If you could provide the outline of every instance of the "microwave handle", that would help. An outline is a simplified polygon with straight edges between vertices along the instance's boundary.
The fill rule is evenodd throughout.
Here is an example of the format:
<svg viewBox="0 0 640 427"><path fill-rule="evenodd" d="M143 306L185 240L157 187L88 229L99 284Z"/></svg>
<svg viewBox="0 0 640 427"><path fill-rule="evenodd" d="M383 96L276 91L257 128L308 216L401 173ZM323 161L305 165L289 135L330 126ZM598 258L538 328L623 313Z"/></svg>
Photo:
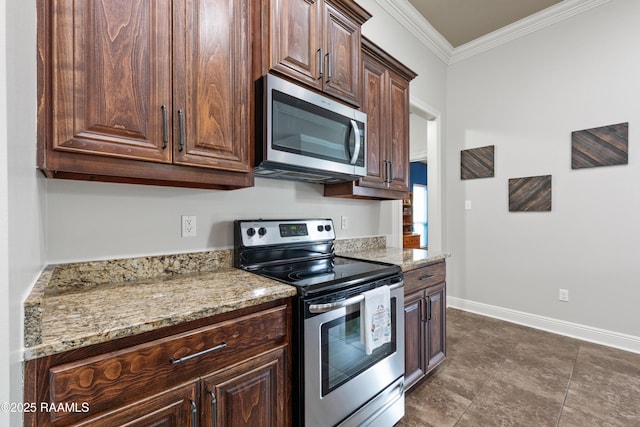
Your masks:
<svg viewBox="0 0 640 427"><path fill-rule="evenodd" d="M352 129L355 139L355 149L353 154L350 160L350 164L356 164L361 148L361 136L360 131L355 120L350 120L351 125ZM347 139L347 149L349 143Z"/></svg>

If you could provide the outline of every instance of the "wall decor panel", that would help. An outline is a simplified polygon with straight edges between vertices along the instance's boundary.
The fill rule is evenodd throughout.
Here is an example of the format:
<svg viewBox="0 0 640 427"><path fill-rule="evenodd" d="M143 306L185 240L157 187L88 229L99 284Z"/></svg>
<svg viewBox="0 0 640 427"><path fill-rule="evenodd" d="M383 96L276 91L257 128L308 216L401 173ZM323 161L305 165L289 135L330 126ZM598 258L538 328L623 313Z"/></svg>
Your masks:
<svg viewBox="0 0 640 427"><path fill-rule="evenodd" d="M495 154L495 145L463 150L461 152L461 180L494 177L495 162L494 158Z"/></svg>
<svg viewBox="0 0 640 427"><path fill-rule="evenodd" d="M628 122L577 131L572 132L572 169L586 168L604 166L620 165L628 163Z"/></svg>
<svg viewBox="0 0 640 427"><path fill-rule="evenodd" d="M551 175L516 178L509 179L509 211L514 212L537 211L551 211L552 193L552 189L551 184L552 180Z"/></svg>

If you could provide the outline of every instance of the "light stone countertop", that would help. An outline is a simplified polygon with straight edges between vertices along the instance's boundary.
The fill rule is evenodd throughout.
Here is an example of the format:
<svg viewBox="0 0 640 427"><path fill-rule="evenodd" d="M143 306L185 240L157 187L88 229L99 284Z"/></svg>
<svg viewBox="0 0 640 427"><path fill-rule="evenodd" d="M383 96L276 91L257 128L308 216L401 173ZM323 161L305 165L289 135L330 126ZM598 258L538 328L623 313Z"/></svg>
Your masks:
<svg viewBox="0 0 640 427"><path fill-rule="evenodd" d="M231 251L214 252L83 263L65 264L50 266L44 271L25 302L25 344L24 359L28 360L198 319L296 295L294 287L231 267ZM213 271L197 271L203 268Z"/></svg>
<svg viewBox="0 0 640 427"><path fill-rule="evenodd" d="M296 288L267 278L233 268L231 250L52 265L44 270L24 304L25 326L25 361L145 332L296 295ZM424 250L387 248L385 237L336 240L336 254L400 265L405 272L443 258L443 254Z"/></svg>
<svg viewBox="0 0 640 427"><path fill-rule="evenodd" d="M366 249L364 250L341 252L337 255L349 256L362 259L389 263L401 266L403 271L408 271L445 258L443 253L421 249L410 249L386 247L387 248Z"/></svg>
<svg viewBox="0 0 640 427"><path fill-rule="evenodd" d="M351 257L380 262L384 262L401 266L403 271L408 271L428 264L446 258L445 254L441 252L422 249L409 249L389 247L386 246L386 239L379 237L373 237L371 238L362 238L350 239L342 241L336 241L335 248L337 255Z"/></svg>

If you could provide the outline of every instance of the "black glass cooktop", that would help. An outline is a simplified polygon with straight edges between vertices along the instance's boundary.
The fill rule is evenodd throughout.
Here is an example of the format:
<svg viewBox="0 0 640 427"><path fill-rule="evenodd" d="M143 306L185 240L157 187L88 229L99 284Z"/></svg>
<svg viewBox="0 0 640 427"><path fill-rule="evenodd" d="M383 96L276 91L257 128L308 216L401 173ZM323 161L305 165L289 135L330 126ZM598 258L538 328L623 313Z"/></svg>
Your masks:
<svg viewBox="0 0 640 427"><path fill-rule="evenodd" d="M299 294L315 293L325 290L346 287L356 285L361 282L369 281L400 273L400 267L395 265L335 256L333 258L265 266L253 271L255 273L295 286L299 288Z"/></svg>

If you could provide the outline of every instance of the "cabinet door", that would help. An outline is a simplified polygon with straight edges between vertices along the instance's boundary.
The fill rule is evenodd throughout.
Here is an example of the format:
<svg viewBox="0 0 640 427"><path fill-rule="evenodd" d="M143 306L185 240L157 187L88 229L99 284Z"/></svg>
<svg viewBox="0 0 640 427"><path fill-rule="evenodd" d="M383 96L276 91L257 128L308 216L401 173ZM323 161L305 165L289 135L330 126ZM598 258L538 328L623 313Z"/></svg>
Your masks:
<svg viewBox="0 0 640 427"><path fill-rule="evenodd" d="M445 358L446 338L445 322L446 306L445 283L441 283L426 290L428 309L428 316L427 345L428 349L427 358L427 373L434 368Z"/></svg>
<svg viewBox="0 0 640 427"><path fill-rule="evenodd" d="M408 389L421 379L425 374L425 340L424 291L419 291L405 296L404 314L405 316L405 389Z"/></svg>
<svg viewBox="0 0 640 427"><path fill-rule="evenodd" d="M107 427L122 426L136 426L145 427L160 426L183 427L197 425L193 422L198 416L198 382L179 386L167 391L117 409L74 425L79 426Z"/></svg>
<svg viewBox="0 0 640 427"><path fill-rule="evenodd" d="M163 131L172 124L163 124L163 105L167 113L172 109L171 76L171 0L148 1L138 0L123 1L101 0L70 1L66 0L54 0L51 6L50 33L54 39L51 43L50 81L43 83L52 93L51 129L45 131L48 146L54 150L160 162L171 162L171 152Z"/></svg>
<svg viewBox="0 0 640 427"><path fill-rule="evenodd" d="M322 25L321 16L322 0L272 0L270 3L269 16L271 31L271 43L270 68L311 86L318 88L322 88L322 82L319 78L319 69L322 65L321 55L322 39Z"/></svg>
<svg viewBox="0 0 640 427"><path fill-rule="evenodd" d="M388 124L390 132L387 150L387 157L391 162L390 190L409 192L409 82L397 76L393 73L389 73L389 93L390 97L389 101L390 111L389 115L390 119Z"/></svg>
<svg viewBox="0 0 640 427"><path fill-rule="evenodd" d="M226 369L215 372L203 379L203 393L206 403L203 407L201 425L206 426L231 427L279 427L289 425L290 414L285 396L286 380L286 347L283 346L241 362Z"/></svg>
<svg viewBox="0 0 640 427"><path fill-rule="evenodd" d="M359 185L381 189L385 188L385 163L387 159L387 135L388 123L386 119L387 115L386 88L386 69L379 62L364 55L363 60L363 110L367 115L367 176L359 180Z"/></svg>
<svg viewBox="0 0 640 427"><path fill-rule="evenodd" d="M360 25L355 23L327 2L325 6L324 19L324 34L323 81L323 90L327 93L355 105L359 105L360 97L360 65L361 59L360 36Z"/></svg>
<svg viewBox="0 0 640 427"><path fill-rule="evenodd" d="M250 172L251 115L252 101L250 24L251 8L249 0L230 1L226 0L181 0L174 2L174 101L173 120L174 142L173 147L174 163L201 166L239 172Z"/></svg>

